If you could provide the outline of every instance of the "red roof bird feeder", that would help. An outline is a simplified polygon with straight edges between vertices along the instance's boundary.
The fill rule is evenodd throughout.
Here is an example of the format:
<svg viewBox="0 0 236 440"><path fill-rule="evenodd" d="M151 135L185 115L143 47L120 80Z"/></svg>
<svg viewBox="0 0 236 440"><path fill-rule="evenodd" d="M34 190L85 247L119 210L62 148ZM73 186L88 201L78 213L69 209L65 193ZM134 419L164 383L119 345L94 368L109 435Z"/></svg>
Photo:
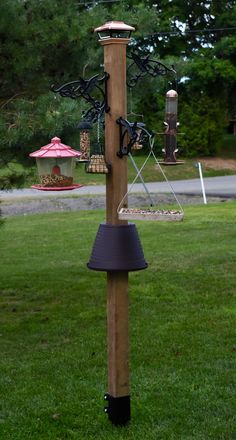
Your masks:
<svg viewBox="0 0 236 440"><path fill-rule="evenodd" d="M76 157L81 156L81 152L74 150L70 147L61 143L61 139L57 137L51 138L51 143L42 147L41 149L29 154L30 157L35 157L39 176L40 184L34 185L31 187L39 190L50 191L72 190L81 187L81 184L73 184L73 172L75 167Z"/></svg>

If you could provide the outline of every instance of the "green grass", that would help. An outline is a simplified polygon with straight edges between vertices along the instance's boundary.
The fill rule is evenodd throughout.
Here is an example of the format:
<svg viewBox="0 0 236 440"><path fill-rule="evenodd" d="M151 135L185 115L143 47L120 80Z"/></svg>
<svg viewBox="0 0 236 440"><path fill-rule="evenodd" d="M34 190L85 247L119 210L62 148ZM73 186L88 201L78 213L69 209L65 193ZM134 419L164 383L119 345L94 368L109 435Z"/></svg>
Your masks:
<svg viewBox="0 0 236 440"><path fill-rule="evenodd" d="M130 274L130 364L132 419L128 426L121 428L112 426L103 412L103 393L107 391L106 342L106 274L87 270L86 266L99 223L104 220L105 213L101 211L20 216L8 218L0 229L1 254L0 339L0 438L4 440L54 440L79 439L186 440L230 440L236 437L236 399L235 395L236 331L236 227L235 222L236 202L228 202L214 205L185 207L185 221L178 223L136 222L149 269Z"/></svg>
<svg viewBox="0 0 236 440"><path fill-rule="evenodd" d="M236 136L231 134L228 134L224 136L224 138L223 145L221 151L221 156L227 158L235 158L236 154Z"/></svg>

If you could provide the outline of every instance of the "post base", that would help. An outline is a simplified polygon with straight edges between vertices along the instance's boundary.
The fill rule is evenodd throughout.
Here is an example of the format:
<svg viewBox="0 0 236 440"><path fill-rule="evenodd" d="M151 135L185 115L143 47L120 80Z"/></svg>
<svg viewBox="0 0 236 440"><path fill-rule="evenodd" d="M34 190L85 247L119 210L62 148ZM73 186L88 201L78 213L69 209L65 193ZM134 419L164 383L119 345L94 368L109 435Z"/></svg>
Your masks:
<svg viewBox="0 0 236 440"><path fill-rule="evenodd" d="M105 394L104 397L104 401L105 399L108 403L108 407L105 408L105 411L108 415L109 419L112 423L114 425L118 425L122 426L126 425L129 421L131 417L130 400L130 396L115 397L108 395L110 394Z"/></svg>

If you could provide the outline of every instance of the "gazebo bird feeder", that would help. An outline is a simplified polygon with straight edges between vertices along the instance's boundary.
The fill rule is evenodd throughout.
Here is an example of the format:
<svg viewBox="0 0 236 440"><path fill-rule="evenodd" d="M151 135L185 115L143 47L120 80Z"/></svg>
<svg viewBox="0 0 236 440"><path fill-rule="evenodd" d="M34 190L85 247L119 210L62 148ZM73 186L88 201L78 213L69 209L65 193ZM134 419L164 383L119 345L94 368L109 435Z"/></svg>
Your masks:
<svg viewBox="0 0 236 440"><path fill-rule="evenodd" d="M55 137L51 139L50 144L44 146L40 149L29 154L30 158L35 156L36 160L40 184L32 185L32 188L47 191L52 191L73 190L82 186L73 182L73 173L74 171L76 158L81 157L81 152L74 150L70 147L61 143L61 138Z"/></svg>

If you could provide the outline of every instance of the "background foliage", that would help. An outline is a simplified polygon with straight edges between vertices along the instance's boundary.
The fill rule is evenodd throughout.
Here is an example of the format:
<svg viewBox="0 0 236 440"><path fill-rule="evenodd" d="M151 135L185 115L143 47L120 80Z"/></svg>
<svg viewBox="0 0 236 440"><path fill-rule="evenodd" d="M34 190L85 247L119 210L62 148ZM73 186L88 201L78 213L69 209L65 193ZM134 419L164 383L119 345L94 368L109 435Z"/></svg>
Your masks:
<svg viewBox="0 0 236 440"><path fill-rule="evenodd" d="M99 1L95 2L56 0L5 0L1 8L0 23L0 38L1 42L0 57L0 139L1 165L7 164L13 160L26 164L31 164L28 153L40 147L49 141L52 136L61 136L64 142L78 148L78 131L76 127L85 103L56 97L50 90L51 84L61 84L82 77L87 78L102 71L103 54L92 29L110 19L123 20L137 28L129 50L134 48L145 53L151 52L153 58L174 66L177 73L176 77L145 79L129 93L129 110L144 115L145 121L151 130L161 131L164 117L164 101L166 91L170 88L176 88L179 94L179 119L185 136L179 137L178 144L185 156L204 155L214 155L219 151L222 136L230 118L236 114L235 102L236 82L236 36L235 32L236 14L236 1L218 0L201 1L189 0L183 2L179 0L139 1ZM19 176L13 175L9 181L19 180Z"/></svg>

